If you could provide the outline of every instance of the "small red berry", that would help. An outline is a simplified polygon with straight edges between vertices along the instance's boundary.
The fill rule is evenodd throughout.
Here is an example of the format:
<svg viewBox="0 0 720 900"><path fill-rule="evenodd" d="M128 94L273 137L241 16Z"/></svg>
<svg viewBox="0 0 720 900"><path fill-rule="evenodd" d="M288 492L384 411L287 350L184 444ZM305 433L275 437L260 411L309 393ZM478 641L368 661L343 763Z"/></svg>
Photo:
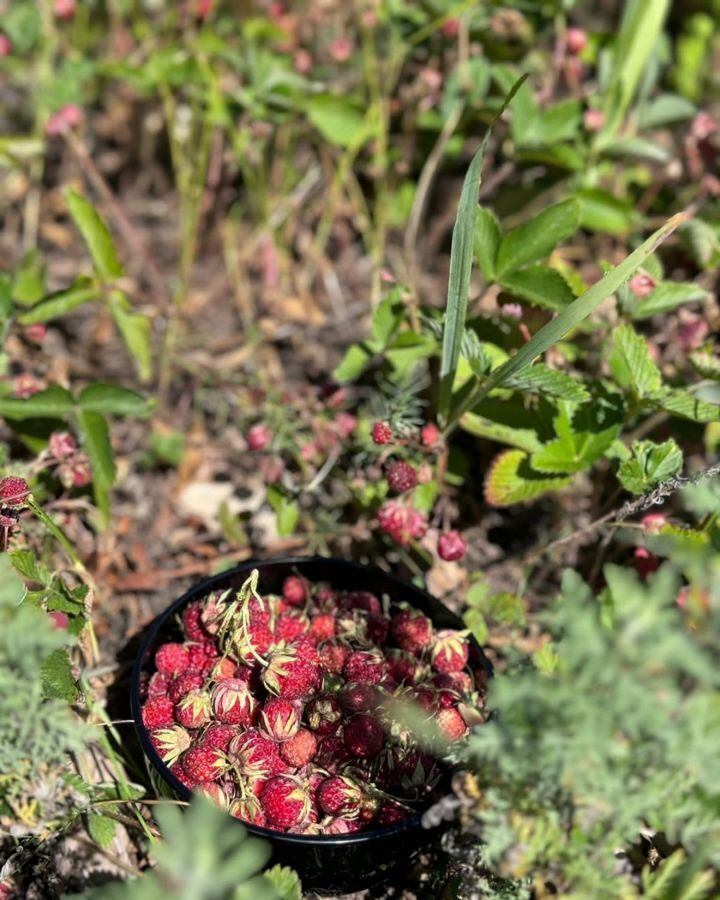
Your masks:
<svg viewBox="0 0 720 900"><path fill-rule="evenodd" d="M417 654L430 645L432 638L432 623L429 618L414 610L404 610L392 617L390 627L391 635L398 646L406 651Z"/></svg>
<svg viewBox="0 0 720 900"><path fill-rule="evenodd" d="M302 578L293 575L287 577L283 583L282 590L283 597L291 606L300 607L304 606L308 596L308 592L306 584Z"/></svg>
<svg viewBox="0 0 720 900"><path fill-rule="evenodd" d="M309 818L312 808L312 803L308 792L304 785L297 779L287 776L278 776L268 780L261 791L260 800L268 825L272 827L286 829L303 823Z"/></svg>
<svg viewBox="0 0 720 900"><path fill-rule="evenodd" d="M385 422L375 422L372 427L372 438L375 444L380 445L384 445L391 442L393 438L393 433L391 428Z"/></svg>
<svg viewBox="0 0 720 900"><path fill-rule="evenodd" d="M586 32L582 29L575 27L569 27L566 33L566 45L570 54L577 55L584 50L588 43L588 38Z"/></svg>
<svg viewBox="0 0 720 900"><path fill-rule="evenodd" d="M379 722L371 716L365 715L357 715L345 726L344 741L349 752L356 757L368 758L376 756L382 749L385 738L383 729Z"/></svg>
<svg viewBox="0 0 720 900"><path fill-rule="evenodd" d="M289 740L297 733L300 727L301 714L298 710L296 703L281 697L272 697L264 703L261 715L262 724L265 730L274 740L280 742Z"/></svg>
<svg viewBox="0 0 720 900"><path fill-rule="evenodd" d="M348 681L355 682L363 682L371 684L376 684L382 680L387 671L387 663L383 654L378 651L358 651L351 652L343 669L343 674Z"/></svg>
<svg viewBox="0 0 720 900"><path fill-rule="evenodd" d="M209 694L203 690L192 690L181 700L175 705L175 717L178 723L189 729L199 729L210 722L212 711L212 704Z"/></svg>
<svg viewBox="0 0 720 900"><path fill-rule="evenodd" d="M170 698L174 703L178 703L189 693L202 687L204 682L204 678L200 673L194 672L185 672L172 680L168 686L167 693Z"/></svg>
<svg viewBox="0 0 720 900"><path fill-rule="evenodd" d="M83 112L81 108L75 104L68 104L53 114L48 121L46 127L46 134L49 136L55 136L63 134L70 130L77 128L81 123L83 119Z"/></svg>
<svg viewBox="0 0 720 900"><path fill-rule="evenodd" d="M649 296L655 288L656 284L654 279L649 275L643 272L634 275L630 280L628 284L630 291L639 299Z"/></svg>
<svg viewBox="0 0 720 900"><path fill-rule="evenodd" d="M47 326L42 323L35 323L25 327L24 332L26 338L31 341L38 344L42 344L47 335Z"/></svg>
<svg viewBox="0 0 720 900"><path fill-rule="evenodd" d="M305 709L305 717L309 728L318 735L323 736L334 734L341 725L342 717L342 711L338 702L334 697L325 695L316 697L309 701Z"/></svg>
<svg viewBox="0 0 720 900"><path fill-rule="evenodd" d="M164 727L169 727L175 725L174 710L174 705L171 699L165 695L157 695L149 697L142 709L142 719L143 723L147 729L152 729Z"/></svg>
<svg viewBox="0 0 720 900"><path fill-rule="evenodd" d="M76 4L75 0L54 0L53 5L53 13L56 18L62 21L66 21L70 20L74 17L76 10Z"/></svg>
<svg viewBox="0 0 720 900"><path fill-rule="evenodd" d="M13 47L10 40L4 33L0 32L0 59L9 56L12 52Z"/></svg>
<svg viewBox="0 0 720 900"><path fill-rule="evenodd" d="M439 673L449 673L462 671L468 663L469 649L465 633L452 630L445 630L437 632L431 653L432 667Z"/></svg>
<svg viewBox="0 0 720 900"><path fill-rule="evenodd" d="M215 684L212 690L212 708L216 720L227 724L248 726L253 723L257 707L257 703L249 685L245 680L237 678L225 678Z"/></svg>
<svg viewBox="0 0 720 900"><path fill-rule="evenodd" d="M386 471L386 475L389 487L397 493L404 493L414 488L417 484L417 474L415 470L409 463L402 461L398 461L389 465Z"/></svg>
<svg viewBox="0 0 720 900"><path fill-rule="evenodd" d="M190 660L189 650L185 645L178 643L167 643L160 646L156 652L154 660L156 669L161 672L176 677L184 672L189 668Z"/></svg>
<svg viewBox="0 0 720 900"><path fill-rule="evenodd" d="M438 553L441 558L446 561L454 561L462 559L465 555L467 551L467 544L461 536L458 531L452 530L440 535L438 539Z"/></svg>
<svg viewBox="0 0 720 900"><path fill-rule="evenodd" d="M336 638L321 644L318 649L319 659L319 664L323 672L338 675L342 672L345 664L351 652L351 648L346 642L338 638Z"/></svg>
<svg viewBox="0 0 720 900"><path fill-rule="evenodd" d="M465 722L457 707L442 708L437 712L435 720L443 736L450 741L455 741L465 736L468 730Z"/></svg>
<svg viewBox="0 0 720 900"><path fill-rule="evenodd" d="M237 733L237 731L233 726L221 723L213 723L203 732L202 739L202 743L215 749L227 752L230 743Z"/></svg>
<svg viewBox="0 0 720 900"><path fill-rule="evenodd" d="M361 786L357 781L349 777L336 775L323 781L317 789L316 796L317 803L321 812L330 816L356 817L366 795Z"/></svg>
<svg viewBox="0 0 720 900"><path fill-rule="evenodd" d="M49 439L49 450L52 456L56 459L64 459L73 455L77 449L77 443L73 435L67 432L53 432Z"/></svg>
<svg viewBox="0 0 720 900"><path fill-rule="evenodd" d="M186 751L181 760L183 769L194 782L212 782L220 778L228 770L228 762L224 753L206 744L199 744Z"/></svg>
<svg viewBox="0 0 720 900"><path fill-rule="evenodd" d="M436 424L431 422L432 423L426 423L421 429L420 435L422 444L429 449L433 448L438 444L440 433Z"/></svg>
<svg viewBox="0 0 720 900"><path fill-rule="evenodd" d="M20 507L24 505L30 494L28 483L24 478L13 476L9 476L0 480L0 505L10 507Z"/></svg>
<svg viewBox="0 0 720 900"><path fill-rule="evenodd" d="M311 730L300 728L294 736L280 745L280 755L283 760L291 766L298 768L306 765L314 758L317 748L317 739Z"/></svg>
<svg viewBox="0 0 720 900"><path fill-rule="evenodd" d="M328 640L334 637L336 632L336 619L334 615L330 613L324 613L316 616L311 620L309 633L317 642Z"/></svg>
<svg viewBox="0 0 720 900"><path fill-rule="evenodd" d="M246 439L249 450L254 451L260 451L266 449L272 441L273 435L269 428L261 422L249 428Z"/></svg>

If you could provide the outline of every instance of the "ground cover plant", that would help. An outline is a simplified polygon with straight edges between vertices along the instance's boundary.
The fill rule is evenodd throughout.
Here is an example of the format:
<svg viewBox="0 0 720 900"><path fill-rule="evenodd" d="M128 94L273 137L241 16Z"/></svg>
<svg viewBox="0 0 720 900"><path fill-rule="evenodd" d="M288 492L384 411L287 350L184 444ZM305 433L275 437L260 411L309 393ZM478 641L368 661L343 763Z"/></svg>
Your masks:
<svg viewBox="0 0 720 900"><path fill-rule="evenodd" d="M720 369L716 267L720 258L718 1L535 2L297 2L0 0L0 539L2 567L0 657L0 897L23 897L301 897L304 889L293 871L268 864L270 850L200 797L189 806L156 796L128 726L128 670L149 621L195 580L251 558L320 553L371 562L426 588L459 614L496 666L481 716L477 695L462 698L463 737L452 749L452 791L433 798L424 823L448 823L444 839L369 897L713 897L720 894L717 639L720 602ZM182 723L167 721L161 751L186 753Z"/></svg>

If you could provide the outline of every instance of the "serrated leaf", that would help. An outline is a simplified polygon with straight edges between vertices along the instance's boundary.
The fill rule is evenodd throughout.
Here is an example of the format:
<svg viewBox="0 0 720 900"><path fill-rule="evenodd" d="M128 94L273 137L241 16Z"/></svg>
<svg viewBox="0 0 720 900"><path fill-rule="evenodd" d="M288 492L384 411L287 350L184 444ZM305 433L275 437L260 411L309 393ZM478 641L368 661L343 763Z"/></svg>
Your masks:
<svg viewBox="0 0 720 900"><path fill-rule="evenodd" d="M632 446L632 457L620 465L618 472L618 479L626 490L636 494L646 493L657 485L677 474L683 466L683 453L673 438L660 444L647 440L634 442Z"/></svg>
<svg viewBox="0 0 720 900"><path fill-rule="evenodd" d="M40 671L42 687L44 696L50 699L61 699L71 703L76 701L78 693L77 686L72 674L71 665L67 653L64 649L57 649L48 656L42 665Z"/></svg>
<svg viewBox="0 0 720 900"><path fill-rule="evenodd" d="M720 259L720 237L712 225L701 219L693 219L683 226L681 233L689 245L692 254L698 265L704 269L712 268Z"/></svg>
<svg viewBox="0 0 720 900"><path fill-rule="evenodd" d="M510 450L502 453L494 460L485 480L485 500L492 506L499 507L532 500L544 494L567 486L572 480L568 477L549 477L533 470L527 454L520 450Z"/></svg>
<svg viewBox="0 0 720 900"><path fill-rule="evenodd" d="M106 815L91 810L87 815L87 828L89 836L103 849L107 849L111 844L116 832L117 826L117 821Z"/></svg>
<svg viewBox="0 0 720 900"><path fill-rule="evenodd" d="M111 235L103 219L88 200L80 194L70 190L65 194L70 213L88 248L98 275L105 280L111 280L121 277L123 273L123 268L117 256Z"/></svg>
<svg viewBox="0 0 720 900"><path fill-rule="evenodd" d="M288 867L277 864L264 872L264 877L270 881L277 892L280 900L302 900L302 888L300 879L296 872Z"/></svg>
<svg viewBox="0 0 720 900"><path fill-rule="evenodd" d="M588 468L601 457L610 448L620 431L621 423L610 416L599 420L597 407L582 410L578 416L577 427L571 407L565 404L561 404L554 422L557 439L548 443L531 456L531 464L535 470L544 473L576 473Z"/></svg>
<svg viewBox="0 0 720 900"><path fill-rule="evenodd" d="M95 382L85 387L81 392L78 398L78 404L84 411L100 413L107 415L123 415L141 417L146 417L152 408L149 401L136 392L112 383Z"/></svg>
<svg viewBox="0 0 720 900"><path fill-rule="evenodd" d="M51 386L25 399L5 398L0 398L0 416L15 420L22 420L30 418L61 418L74 410L74 400L69 391L57 385Z"/></svg>
<svg viewBox="0 0 720 900"><path fill-rule="evenodd" d="M99 288L88 279L78 279L72 287L47 296L31 309L19 317L19 322L24 325L47 322L66 314L88 302L98 299L99 295Z"/></svg>
<svg viewBox="0 0 720 900"><path fill-rule="evenodd" d="M108 303L112 317L120 332L127 348L135 363L139 378L144 382L149 380L152 375L151 324L148 317L140 313L133 312L130 304L126 297L118 292L113 292Z"/></svg>
<svg viewBox="0 0 720 900"><path fill-rule="evenodd" d="M499 222L493 211L481 206L477 210L477 214L473 244L474 256L479 268L486 280L491 281L495 279L495 262L501 234Z"/></svg>
<svg viewBox="0 0 720 900"><path fill-rule="evenodd" d="M699 351L694 353L690 354L689 360L693 368L701 375L705 378L720 381L720 358L709 353Z"/></svg>
<svg viewBox="0 0 720 900"><path fill-rule="evenodd" d="M630 388L640 400L660 390L662 383L660 371L651 358L646 340L629 325L623 324L615 330L612 353L610 363L613 373L620 385Z"/></svg>
<svg viewBox="0 0 720 900"><path fill-rule="evenodd" d="M677 416L701 423L706 423L720 421L720 406L696 398L687 392L680 389L665 388L649 398L651 405Z"/></svg>
<svg viewBox="0 0 720 900"><path fill-rule="evenodd" d="M527 451L532 452L540 449L542 444L536 432L532 429L516 428L499 423L493 422L474 413L467 413L460 419L460 426L473 435L491 440Z"/></svg>
<svg viewBox="0 0 720 900"><path fill-rule="evenodd" d="M40 565L33 551L29 550L17 550L7 553L14 569L29 580L40 584L44 584L48 577L48 573L46 569Z"/></svg>
<svg viewBox="0 0 720 900"><path fill-rule="evenodd" d="M575 298L574 292L563 276L556 270L544 265L535 265L520 271L506 273L501 280L501 287L506 291L521 299L525 300L536 306L554 311L559 311L567 307Z"/></svg>
<svg viewBox="0 0 720 900"><path fill-rule="evenodd" d="M498 250L496 265L498 276L502 281L502 275L545 258L560 244L576 232L580 221L580 206L573 197L549 208L527 222L523 223L503 236Z"/></svg>
<svg viewBox="0 0 720 900"><path fill-rule="evenodd" d="M333 372L333 378L340 383L355 381L367 368L372 362L377 352L381 352L382 348L369 343L352 344L346 351L341 361Z"/></svg>
<svg viewBox="0 0 720 900"><path fill-rule="evenodd" d="M614 197L606 191L599 188L586 188L576 192L576 197L580 203L580 225L588 230L615 235L624 235L631 229L637 218L637 213L630 205Z"/></svg>
<svg viewBox="0 0 720 900"><path fill-rule="evenodd" d="M510 377L503 387L530 393L535 393L575 403L582 403L590 397L582 383L561 371L552 368L542 363L537 363Z"/></svg>
<svg viewBox="0 0 720 900"><path fill-rule="evenodd" d="M652 293L635 304L631 311L631 317L636 320L647 318L654 315L668 312L683 304L693 302L702 301L708 296L708 292L698 285L687 283L663 282L654 289Z"/></svg>

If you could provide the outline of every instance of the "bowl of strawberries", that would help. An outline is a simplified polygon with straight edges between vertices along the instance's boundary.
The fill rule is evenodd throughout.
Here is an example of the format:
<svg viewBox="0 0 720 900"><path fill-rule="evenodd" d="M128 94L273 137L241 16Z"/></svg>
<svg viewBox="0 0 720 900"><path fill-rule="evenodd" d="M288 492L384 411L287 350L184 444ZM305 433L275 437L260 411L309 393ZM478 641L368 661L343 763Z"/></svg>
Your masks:
<svg viewBox="0 0 720 900"><path fill-rule="evenodd" d="M160 794L189 800L194 792L204 794L255 835L271 840L274 860L295 868L307 890L338 893L386 881L437 837L440 826L423 827L423 813L448 790L453 760L472 726L483 721L484 693L492 665L455 615L429 594L378 568L335 558L282 558L244 564L197 584L152 621L133 666L131 702L134 722L153 782Z"/></svg>

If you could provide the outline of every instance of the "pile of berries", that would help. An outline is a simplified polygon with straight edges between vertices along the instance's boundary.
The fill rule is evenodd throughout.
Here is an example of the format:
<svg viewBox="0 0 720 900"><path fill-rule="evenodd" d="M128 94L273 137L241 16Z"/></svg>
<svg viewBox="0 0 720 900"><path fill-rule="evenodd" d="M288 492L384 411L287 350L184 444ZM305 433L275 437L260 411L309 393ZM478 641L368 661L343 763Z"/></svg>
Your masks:
<svg viewBox="0 0 720 900"><path fill-rule="evenodd" d="M449 766L441 758L468 733L467 721L481 721L482 700L469 662L467 633L435 629L431 620L417 610L393 606L367 591L340 591L290 575L284 582L281 595L257 593L257 570L239 591L218 592L186 606L180 619L183 639L158 646L143 685L142 720L157 753L183 785L207 796L238 819L275 830L314 835L349 833L396 823L431 803ZM426 725L413 733L408 726L408 706L421 713Z"/></svg>

